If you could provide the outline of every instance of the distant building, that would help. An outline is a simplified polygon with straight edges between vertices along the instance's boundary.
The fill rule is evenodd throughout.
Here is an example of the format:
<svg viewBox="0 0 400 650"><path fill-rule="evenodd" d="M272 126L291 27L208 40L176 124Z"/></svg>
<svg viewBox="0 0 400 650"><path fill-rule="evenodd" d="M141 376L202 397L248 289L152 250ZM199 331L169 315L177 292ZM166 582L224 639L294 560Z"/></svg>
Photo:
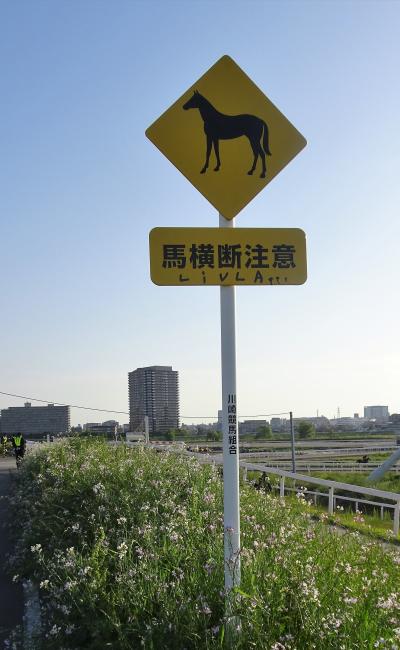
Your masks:
<svg viewBox="0 0 400 650"><path fill-rule="evenodd" d="M218 424L217 422L214 422L210 423L200 423L196 425L197 429L197 433L200 435L206 434L208 432L214 431L218 430ZM222 427L221 430L222 432Z"/></svg>
<svg viewBox="0 0 400 650"><path fill-rule="evenodd" d="M389 417L389 413L388 406L374 405L376 406L364 406L364 418L376 420L382 422L388 421Z"/></svg>
<svg viewBox="0 0 400 650"><path fill-rule="evenodd" d="M267 426L267 420L246 420L239 423L239 435L250 434L256 434L260 428Z"/></svg>
<svg viewBox="0 0 400 650"><path fill-rule="evenodd" d="M362 429L366 421L365 418L355 417L344 417L334 418L329 421L333 429L345 431L345 430L350 431L350 430L355 431Z"/></svg>
<svg viewBox="0 0 400 650"><path fill-rule="evenodd" d="M183 429L187 431L192 435L197 435L198 433L198 426L195 424L187 424L182 422L181 425L181 429Z"/></svg>
<svg viewBox="0 0 400 650"><path fill-rule="evenodd" d="M119 426L119 422L115 420L108 420L101 423L104 425L114 426L118 427Z"/></svg>
<svg viewBox="0 0 400 650"><path fill-rule="evenodd" d="M179 427L179 394L178 371L173 371L171 366L152 366L136 369L128 374L130 426L131 431L144 431L144 416L149 416L149 434L165 433L172 429Z"/></svg>
<svg viewBox="0 0 400 650"><path fill-rule="evenodd" d="M311 417L293 418L294 425L296 429L297 426L301 421L305 421L313 425L316 431L325 432L330 430L331 424L328 418L324 416L309 416Z"/></svg>
<svg viewBox="0 0 400 650"><path fill-rule="evenodd" d="M2 432L8 434L21 433L27 436L35 436L49 434L67 434L70 430L70 406L55 406L53 403L46 406L38 406L32 407L30 402L26 402L23 407L10 407L1 411Z"/></svg>
<svg viewBox="0 0 400 650"><path fill-rule="evenodd" d="M290 421L284 418L274 417L272 417L270 421L271 430L274 432L289 432L290 428Z"/></svg>
<svg viewBox="0 0 400 650"><path fill-rule="evenodd" d="M396 432L397 436L398 435L400 434L400 414L398 413L392 413L390 416L390 425L392 430ZM397 443L400 444L400 442Z"/></svg>
<svg viewBox="0 0 400 650"><path fill-rule="evenodd" d="M85 431L92 433L96 435L102 435L115 437L117 433L118 427L118 423L115 421L109 421L101 423L87 423L84 428Z"/></svg>

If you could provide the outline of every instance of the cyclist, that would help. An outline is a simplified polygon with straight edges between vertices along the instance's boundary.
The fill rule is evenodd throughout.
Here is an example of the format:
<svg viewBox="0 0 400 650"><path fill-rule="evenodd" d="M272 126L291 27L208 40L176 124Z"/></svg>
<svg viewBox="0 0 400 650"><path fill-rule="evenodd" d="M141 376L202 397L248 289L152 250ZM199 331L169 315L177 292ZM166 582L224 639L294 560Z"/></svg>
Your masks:
<svg viewBox="0 0 400 650"><path fill-rule="evenodd" d="M25 453L26 442L24 437L21 433L17 433L12 436L12 443L16 459L16 464L18 469L21 463Z"/></svg>

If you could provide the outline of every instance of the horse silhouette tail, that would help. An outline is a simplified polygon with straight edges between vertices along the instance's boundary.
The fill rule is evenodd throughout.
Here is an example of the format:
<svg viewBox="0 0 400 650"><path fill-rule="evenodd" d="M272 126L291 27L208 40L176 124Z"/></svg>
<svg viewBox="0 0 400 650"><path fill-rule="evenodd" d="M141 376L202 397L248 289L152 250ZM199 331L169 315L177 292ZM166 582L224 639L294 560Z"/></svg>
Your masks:
<svg viewBox="0 0 400 650"><path fill-rule="evenodd" d="M269 149L269 133L267 124L263 121L263 130L264 128L263 137L263 148L266 154L270 156L272 155Z"/></svg>

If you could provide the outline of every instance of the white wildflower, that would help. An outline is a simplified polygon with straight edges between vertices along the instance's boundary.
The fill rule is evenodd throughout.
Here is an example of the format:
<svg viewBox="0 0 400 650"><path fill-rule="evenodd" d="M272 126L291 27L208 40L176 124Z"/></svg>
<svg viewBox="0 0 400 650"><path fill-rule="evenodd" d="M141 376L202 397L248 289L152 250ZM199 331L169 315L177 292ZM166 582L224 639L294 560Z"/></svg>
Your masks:
<svg viewBox="0 0 400 650"><path fill-rule="evenodd" d="M125 524L127 522L127 518L123 516L122 516L118 518L117 519L117 523L120 525Z"/></svg>
<svg viewBox="0 0 400 650"><path fill-rule="evenodd" d="M39 555L42 551L42 547L40 543L38 543L38 544L31 546L31 551L35 553L36 551Z"/></svg>
<svg viewBox="0 0 400 650"><path fill-rule="evenodd" d="M52 628L50 629L49 634L51 636L57 636L61 630L61 627L54 624Z"/></svg>
<svg viewBox="0 0 400 650"><path fill-rule="evenodd" d="M122 559L127 554L128 548L127 544L124 542L123 542L117 546L118 556L119 554L120 559Z"/></svg>

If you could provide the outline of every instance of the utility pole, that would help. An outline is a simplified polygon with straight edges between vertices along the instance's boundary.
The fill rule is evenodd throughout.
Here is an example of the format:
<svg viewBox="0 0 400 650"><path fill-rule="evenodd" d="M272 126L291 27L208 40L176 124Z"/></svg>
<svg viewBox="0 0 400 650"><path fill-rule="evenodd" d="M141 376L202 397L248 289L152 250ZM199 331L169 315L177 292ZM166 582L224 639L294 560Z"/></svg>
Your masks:
<svg viewBox="0 0 400 650"><path fill-rule="evenodd" d="M290 415L290 425L291 439L292 459L292 473L296 473L295 449L295 438L293 420L293 414L291 410Z"/></svg>

